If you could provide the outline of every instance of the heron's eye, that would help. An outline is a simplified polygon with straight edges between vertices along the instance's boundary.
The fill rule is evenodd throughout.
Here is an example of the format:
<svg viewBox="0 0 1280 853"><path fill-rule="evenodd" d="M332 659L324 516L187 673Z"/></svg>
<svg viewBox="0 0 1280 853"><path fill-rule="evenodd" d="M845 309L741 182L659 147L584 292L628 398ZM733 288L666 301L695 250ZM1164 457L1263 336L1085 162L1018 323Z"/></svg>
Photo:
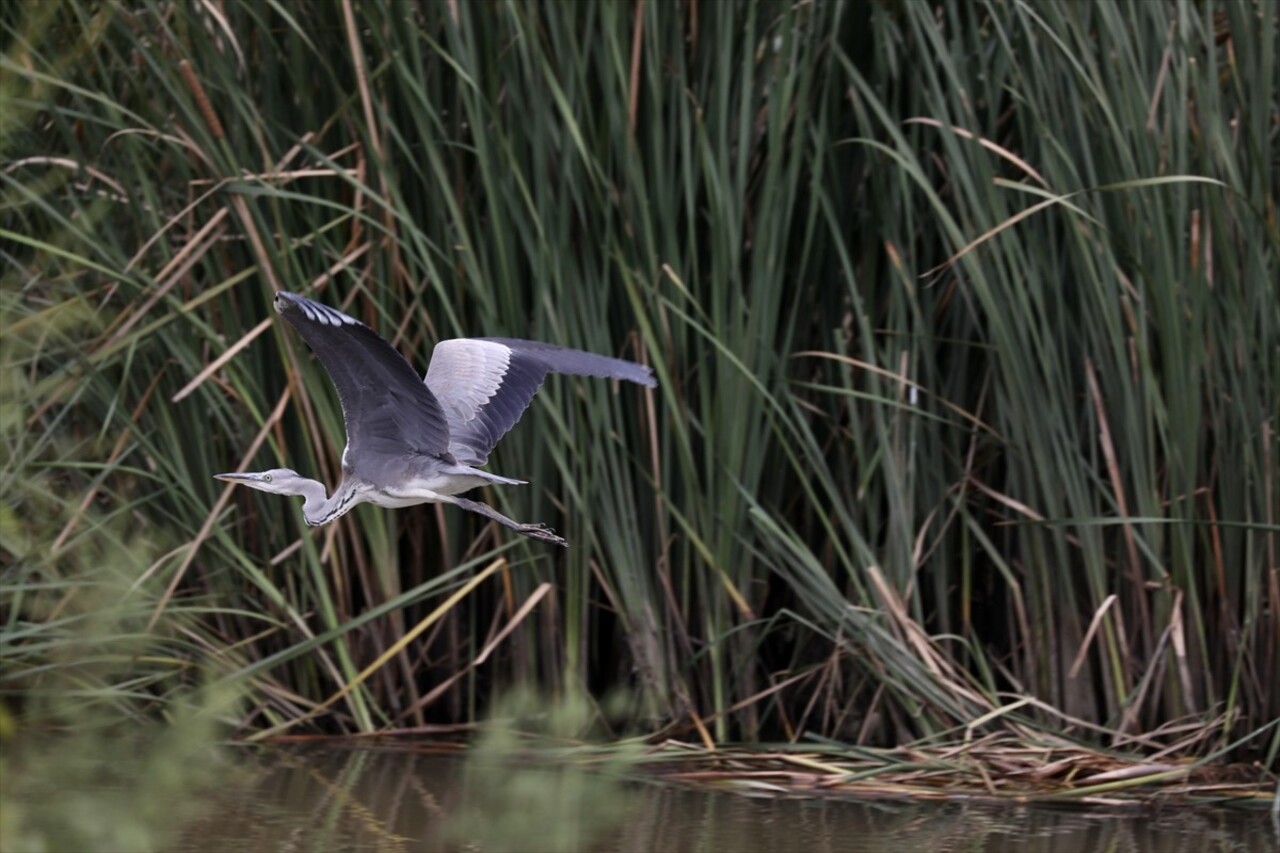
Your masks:
<svg viewBox="0 0 1280 853"><path fill-rule="evenodd" d="M268 474L264 474L264 479L267 483L268 482L272 481L272 475Z"/></svg>

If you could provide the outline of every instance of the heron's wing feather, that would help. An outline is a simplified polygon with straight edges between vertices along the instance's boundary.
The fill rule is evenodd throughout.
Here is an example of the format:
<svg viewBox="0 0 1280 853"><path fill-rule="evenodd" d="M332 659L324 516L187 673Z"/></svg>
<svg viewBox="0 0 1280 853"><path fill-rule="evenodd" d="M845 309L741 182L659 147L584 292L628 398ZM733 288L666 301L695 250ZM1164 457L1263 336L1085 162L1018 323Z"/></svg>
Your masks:
<svg viewBox="0 0 1280 853"><path fill-rule="evenodd" d="M536 341L502 338L481 338L484 342L494 343L508 347L514 355L522 359L535 360L543 364L548 372L564 374L623 380L650 387L656 387L657 383L651 367L634 362L589 352Z"/></svg>
<svg viewBox="0 0 1280 853"><path fill-rule="evenodd" d="M538 342L497 338L442 340L435 348L424 381L443 408L449 427L450 450L460 464L483 465L496 444L520 419L549 372L627 380L652 387L655 383L650 368L632 362Z"/></svg>
<svg viewBox="0 0 1280 853"><path fill-rule="evenodd" d="M275 299L276 310L299 332L321 362L337 390L343 410L348 446L343 465L358 472L379 458L417 453L436 455L448 452L449 425L441 406L404 357L370 327L337 310L292 293L280 292Z"/></svg>

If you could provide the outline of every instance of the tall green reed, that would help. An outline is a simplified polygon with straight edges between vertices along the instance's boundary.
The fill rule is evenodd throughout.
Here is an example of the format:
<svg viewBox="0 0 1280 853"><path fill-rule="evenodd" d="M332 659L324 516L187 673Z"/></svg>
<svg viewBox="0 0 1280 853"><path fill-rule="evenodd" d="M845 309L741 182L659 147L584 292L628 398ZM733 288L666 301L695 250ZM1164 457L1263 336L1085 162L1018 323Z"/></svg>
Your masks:
<svg viewBox="0 0 1280 853"><path fill-rule="evenodd" d="M28 119L7 129L4 222L16 310L90 309L101 325L76 335L73 359L41 362L31 428L120 431L153 481L129 512L188 543L154 568L170 594L158 611L207 594L223 606L206 625L241 657L236 670L260 693L246 730L400 728L475 718L498 683L536 683L554 690L633 685L652 728L710 739L823 736L878 742L954 734L958 726L1071 730L1063 715L1103 728L1114 743L1171 726L1158 742L1200 751L1260 732L1280 708L1271 673L1280 662L1276 496L1277 303L1274 298L1274 18L1263 4L755 4L324 4L300 16L281 6L172 7L144 2L8 14L4 88ZM365 319L422 367L436 338L481 333L541 338L652 362L662 384L651 394L554 381L491 465L535 485L486 495L512 516L552 520L575 546L556 555L439 508L364 509L313 535L285 500L220 490L208 477L227 468L284 464L336 483L342 411L310 356L269 319L272 287L308 291ZM135 474L86 447L63 452L69 492ZM508 561L433 619L473 566L491 566L499 546ZM1187 732L1170 725L1185 718L1216 725Z"/></svg>

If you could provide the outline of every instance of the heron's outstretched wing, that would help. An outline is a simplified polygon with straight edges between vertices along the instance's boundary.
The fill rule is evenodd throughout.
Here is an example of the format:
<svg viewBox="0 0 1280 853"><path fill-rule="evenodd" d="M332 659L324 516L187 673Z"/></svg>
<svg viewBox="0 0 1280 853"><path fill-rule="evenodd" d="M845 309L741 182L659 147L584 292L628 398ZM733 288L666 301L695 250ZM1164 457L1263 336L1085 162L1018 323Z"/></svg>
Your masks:
<svg viewBox="0 0 1280 853"><path fill-rule="evenodd" d="M299 332L321 362L337 390L342 406L347 437L344 466L359 473L362 465L382 470L387 457L417 453L439 455L448 451L450 426L439 403L405 358L367 325L337 310L293 293L280 291L275 295L274 308ZM378 482L377 475L366 477Z"/></svg>
<svg viewBox="0 0 1280 853"><path fill-rule="evenodd" d="M441 340L435 347L424 381L440 404L448 421L450 450L459 463L476 466L485 464L494 446L520 419L549 372L625 380L651 387L656 385L651 368L633 362L538 342L497 338Z"/></svg>

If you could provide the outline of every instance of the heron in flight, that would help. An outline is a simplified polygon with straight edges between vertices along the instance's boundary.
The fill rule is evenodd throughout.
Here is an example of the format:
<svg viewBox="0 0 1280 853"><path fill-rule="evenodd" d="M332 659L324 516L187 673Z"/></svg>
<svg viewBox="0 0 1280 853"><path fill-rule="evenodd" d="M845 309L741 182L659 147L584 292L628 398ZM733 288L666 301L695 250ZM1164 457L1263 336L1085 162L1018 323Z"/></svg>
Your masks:
<svg viewBox="0 0 1280 853"><path fill-rule="evenodd" d="M480 469L499 440L516 424L549 373L620 379L655 388L652 368L632 362L539 342L500 338L469 338L440 341L435 347L425 379L420 379L408 361L381 336L353 317L299 295L281 291L274 296L274 309L297 330L317 356L338 391L348 440L342 455L342 481L330 498L324 485L288 469L215 475L219 479L243 484L266 492L304 497L303 516L308 526L326 525L363 501L394 509L422 503L449 503L486 517L531 538L566 546L566 541L543 524L517 523L486 504L458 496L484 484L524 484Z"/></svg>

